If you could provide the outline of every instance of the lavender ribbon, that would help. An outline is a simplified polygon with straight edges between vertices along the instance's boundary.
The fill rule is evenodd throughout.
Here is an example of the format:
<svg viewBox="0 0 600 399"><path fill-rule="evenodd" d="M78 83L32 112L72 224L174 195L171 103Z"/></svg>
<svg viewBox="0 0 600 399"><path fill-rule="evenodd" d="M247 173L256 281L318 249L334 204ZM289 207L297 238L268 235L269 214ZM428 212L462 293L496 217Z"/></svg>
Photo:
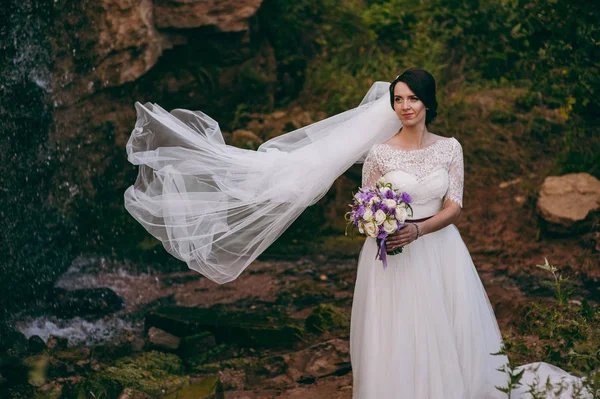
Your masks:
<svg viewBox="0 0 600 399"><path fill-rule="evenodd" d="M383 263L384 270L387 269L387 256L385 239L380 239L379 244L379 250L377 254L375 259L379 258Z"/></svg>

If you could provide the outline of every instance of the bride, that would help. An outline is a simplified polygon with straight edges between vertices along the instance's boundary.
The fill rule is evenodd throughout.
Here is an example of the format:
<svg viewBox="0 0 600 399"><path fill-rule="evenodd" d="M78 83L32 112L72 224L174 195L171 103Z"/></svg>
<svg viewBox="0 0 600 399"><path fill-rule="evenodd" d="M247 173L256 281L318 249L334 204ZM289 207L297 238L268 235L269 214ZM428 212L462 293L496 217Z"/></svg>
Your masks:
<svg viewBox="0 0 600 399"><path fill-rule="evenodd" d="M154 103L135 103L138 117L127 146L128 160L141 167L136 181L125 193L125 207L152 235L161 240L166 250L212 280L221 284L234 280L261 253L309 206L320 200L336 179L355 162L363 162L363 186L372 185L381 177L412 196L413 217L388 240L388 252L404 246L401 254L388 256L387 270L376 260L377 246L375 239L367 237L360 253L351 317L350 351L353 374L353 397L363 399L491 399L508 397L495 387L507 385L508 375L501 368L508 363L506 356L496 354L503 344L495 315L467 249L454 223L461 213L463 194L463 154L460 142L427 131L437 114L435 79L426 70L410 68L390 82L376 82L356 108L267 141L257 151L243 150L225 144L217 122L202 112L177 109L169 113ZM511 399L532 398L528 384L543 386L547 378L566 387L560 394L547 393L545 398L571 398L579 379L545 362L520 366L516 371L524 371L520 387L512 391Z"/></svg>

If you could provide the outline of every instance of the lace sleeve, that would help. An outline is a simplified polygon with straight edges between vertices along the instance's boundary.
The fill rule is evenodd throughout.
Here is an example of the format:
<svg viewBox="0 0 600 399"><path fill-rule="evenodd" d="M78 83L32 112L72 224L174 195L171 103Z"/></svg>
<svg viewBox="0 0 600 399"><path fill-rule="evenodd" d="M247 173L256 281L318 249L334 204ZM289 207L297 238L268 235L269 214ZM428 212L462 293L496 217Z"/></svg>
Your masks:
<svg viewBox="0 0 600 399"><path fill-rule="evenodd" d="M456 139L455 141L452 158L452 159L449 165L448 174L449 172L449 186L446 194L443 201L449 200L453 201L462 208L462 204L464 183L464 164L462 146Z"/></svg>
<svg viewBox="0 0 600 399"><path fill-rule="evenodd" d="M369 186L374 186L377 181L381 176L381 170L377 161L377 157L374 151L374 146L369 152L366 157L363 165L362 174L362 187Z"/></svg>

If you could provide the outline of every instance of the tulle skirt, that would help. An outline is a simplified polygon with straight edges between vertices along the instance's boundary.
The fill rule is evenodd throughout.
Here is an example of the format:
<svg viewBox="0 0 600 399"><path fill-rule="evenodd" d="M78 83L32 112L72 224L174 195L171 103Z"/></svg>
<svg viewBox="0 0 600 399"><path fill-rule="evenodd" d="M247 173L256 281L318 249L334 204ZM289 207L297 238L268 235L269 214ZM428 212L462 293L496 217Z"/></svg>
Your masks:
<svg viewBox="0 0 600 399"><path fill-rule="evenodd" d="M492 307L467 249L455 225L450 225L440 230L426 235L406 246L401 254L388 256L388 267L384 270L382 262L376 259L377 247L374 239L367 238L360 254L351 317L350 350L353 374L353 399L505 399L506 395L498 390L495 386L507 386L507 374L497 370L509 361L504 355L491 355L501 349L502 338ZM544 383L546 377L559 378L569 375L560 369L544 363L528 364L523 381L532 381L534 374L528 370L537 365L543 366L538 371ZM526 386L514 393L510 398L530 398ZM566 399L571 396L555 396Z"/></svg>

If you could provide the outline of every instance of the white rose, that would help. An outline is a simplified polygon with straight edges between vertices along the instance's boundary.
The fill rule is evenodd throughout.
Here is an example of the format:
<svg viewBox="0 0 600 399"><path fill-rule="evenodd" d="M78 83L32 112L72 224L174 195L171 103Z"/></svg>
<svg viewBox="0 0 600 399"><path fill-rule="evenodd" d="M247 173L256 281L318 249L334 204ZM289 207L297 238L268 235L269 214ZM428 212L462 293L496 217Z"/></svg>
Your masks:
<svg viewBox="0 0 600 399"><path fill-rule="evenodd" d="M377 210L374 216L375 216L375 221L377 225L381 225L385 221L387 216L383 210L379 209L380 210Z"/></svg>
<svg viewBox="0 0 600 399"><path fill-rule="evenodd" d="M392 209L396 207L397 205L396 201L392 199L386 199L382 202L389 208L393 208Z"/></svg>
<svg viewBox="0 0 600 399"><path fill-rule="evenodd" d="M386 232L386 233L390 234L394 233L397 229L397 222L394 220L386 220L383 224L384 229Z"/></svg>
<svg viewBox="0 0 600 399"><path fill-rule="evenodd" d="M386 183L386 182L383 176L379 178L378 183L381 185L385 185Z"/></svg>
<svg viewBox="0 0 600 399"><path fill-rule="evenodd" d="M382 187L380 190L381 193L387 193L385 192L392 190L388 187Z"/></svg>
<svg viewBox="0 0 600 399"><path fill-rule="evenodd" d="M365 224L365 230L368 235L374 238L376 238L378 234L378 228L376 224L372 222Z"/></svg>
<svg viewBox="0 0 600 399"><path fill-rule="evenodd" d="M360 222L359 221L358 228L360 234L365 234L364 223Z"/></svg>
<svg viewBox="0 0 600 399"><path fill-rule="evenodd" d="M364 213L363 216L363 220L367 221L368 222L372 220L373 218L373 214L371 210L372 209L367 208Z"/></svg>
<svg viewBox="0 0 600 399"><path fill-rule="evenodd" d="M408 214L405 207L397 207L395 212L396 220L401 223L404 223L408 216Z"/></svg>

